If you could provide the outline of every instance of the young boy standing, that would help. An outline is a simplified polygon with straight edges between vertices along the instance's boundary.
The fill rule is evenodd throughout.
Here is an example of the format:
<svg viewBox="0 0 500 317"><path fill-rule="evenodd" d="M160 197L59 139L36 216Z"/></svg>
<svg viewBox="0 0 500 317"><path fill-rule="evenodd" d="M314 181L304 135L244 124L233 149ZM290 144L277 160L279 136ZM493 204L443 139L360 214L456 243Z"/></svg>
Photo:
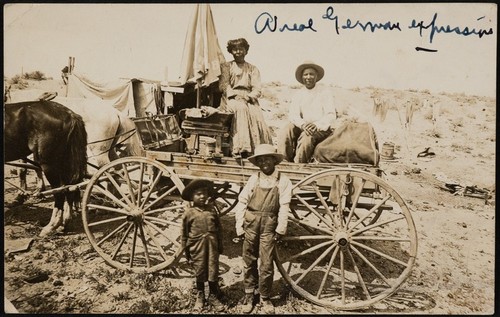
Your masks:
<svg viewBox="0 0 500 317"><path fill-rule="evenodd" d="M194 310L202 310L207 303L205 297L205 282L208 281L210 295L209 293L208 301L218 313L224 310L224 306L219 300L220 295L218 286L219 268L219 256L222 251L221 228L219 217L217 212L213 205L206 203L213 192L213 182L206 180L198 179L192 181L186 186L181 195L184 200L190 201L190 206L186 208L183 215L182 236L182 246L185 251L185 255L188 262L192 262L195 270L197 295Z"/></svg>
<svg viewBox="0 0 500 317"><path fill-rule="evenodd" d="M292 188L292 183L286 176L281 174L275 167L283 160L283 155L277 153L273 145L267 144L261 144L256 147L254 155L248 158L251 163L259 167L260 171L251 176L239 195L239 202L235 208L236 228L236 234L244 237L242 254L244 263L244 278L245 296L243 300L242 313L247 314L251 312L254 306L256 292L260 293L260 298L264 314L274 314L274 306L270 300L274 270L273 257L275 244L286 231ZM260 267L259 267L256 259L260 259Z"/></svg>

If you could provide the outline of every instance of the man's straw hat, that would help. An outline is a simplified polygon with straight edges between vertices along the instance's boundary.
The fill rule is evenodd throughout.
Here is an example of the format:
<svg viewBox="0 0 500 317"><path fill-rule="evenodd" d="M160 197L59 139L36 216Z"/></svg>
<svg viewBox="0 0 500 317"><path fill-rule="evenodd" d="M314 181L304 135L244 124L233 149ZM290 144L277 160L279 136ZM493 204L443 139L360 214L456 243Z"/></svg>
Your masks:
<svg viewBox="0 0 500 317"><path fill-rule="evenodd" d="M324 68L311 61L307 61L297 67L295 74L296 80L303 84L303 78L302 80L303 71L308 68L312 68L316 70L317 74L317 80L315 81L319 82L324 76Z"/></svg>

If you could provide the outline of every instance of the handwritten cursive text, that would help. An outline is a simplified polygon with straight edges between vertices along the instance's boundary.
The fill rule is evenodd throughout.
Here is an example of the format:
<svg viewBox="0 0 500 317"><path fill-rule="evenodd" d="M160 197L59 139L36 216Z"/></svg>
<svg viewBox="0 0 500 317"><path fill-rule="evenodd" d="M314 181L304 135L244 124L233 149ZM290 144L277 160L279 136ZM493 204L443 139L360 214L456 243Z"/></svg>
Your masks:
<svg viewBox="0 0 500 317"><path fill-rule="evenodd" d="M278 16L273 16L267 12L262 12L258 17L255 22L254 27L257 34L260 34L267 30L271 32L276 32L278 25ZM309 17L307 24L299 24L295 23L291 26L285 23L280 27L278 28L279 32L290 31L295 31L302 32L305 30L310 30L316 32L313 26L313 19Z"/></svg>
<svg viewBox="0 0 500 317"><path fill-rule="evenodd" d="M461 29L460 27L451 27L450 25L444 26L440 26L436 25L437 15L439 14L435 13L432 20L429 24L425 25L423 21L417 23L415 19L413 19L408 29L413 29L418 28L421 37L424 29L429 29L430 27L430 32L429 37L430 43L432 43L435 33L455 33L459 35L467 36L472 35L477 35L480 39L485 35L489 35L493 34L493 29L485 30L481 29L477 30L474 28L471 29L467 26ZM483 19L482 17L477 20Z"/></svg>

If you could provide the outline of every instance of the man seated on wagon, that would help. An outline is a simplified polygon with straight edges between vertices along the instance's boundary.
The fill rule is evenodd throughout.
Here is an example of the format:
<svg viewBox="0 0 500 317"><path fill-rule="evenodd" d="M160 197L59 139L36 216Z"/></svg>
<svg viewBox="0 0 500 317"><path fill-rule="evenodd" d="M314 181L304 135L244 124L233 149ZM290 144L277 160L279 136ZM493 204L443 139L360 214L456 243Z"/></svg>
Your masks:
<svg viewBox="0 0 500 317"><path fill-rule="evenodd" d="M364 122L363 116L354 109L346 109L335 104L332 92L328 87L315 85L324 77L324 68L313 62L305 62L297 67L294 77L304 86L293 96L289 109L289 123L278 133L278 153L282 154L287 162L302 163L308 163L314 158L317 162L359 163L378 164L378 146L374 130L370 123Z"/></svg>
<svg viewBox="0 0 500 317"><path fill-rule="evenodd" d="M283 154L286 161L298 163L306 163L311 160L315 146L331 134L331 127L337 118L337 112L334 105L333 96L330 90L326 87L317 86L316 83L322 79L324 75L324 68L312 62L305 62L297 67L295 74L295 78L303 85L299 91L294 95L289 108L289 123L282 129L278 135L278 153Z"/></svg>

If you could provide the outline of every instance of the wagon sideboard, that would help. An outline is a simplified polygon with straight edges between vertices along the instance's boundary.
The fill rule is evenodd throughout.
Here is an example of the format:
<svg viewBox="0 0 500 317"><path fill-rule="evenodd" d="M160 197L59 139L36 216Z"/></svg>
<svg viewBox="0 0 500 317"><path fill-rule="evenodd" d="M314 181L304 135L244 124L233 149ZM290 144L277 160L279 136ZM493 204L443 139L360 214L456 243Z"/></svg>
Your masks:
<svg viewBox="0 0 500 317"><path fill-rule="evenodd" d="M181 153L158 151L152 151L150 150L146 152L146 157L162 162L165 166L173 168L176 174L182 179L188 179L203 178L215 181L225 181L242 186L246 183L249 177L260 170L246 159L238 159L230 157L225 157L221 158L209 156L192 155ZM276 168L288 177L294 184L313 174L327 169L340 168L353 168L371 173L381 177L382 171L377 167L366 164L347 164L321 163L313 164L281 162Z"/></svg>

